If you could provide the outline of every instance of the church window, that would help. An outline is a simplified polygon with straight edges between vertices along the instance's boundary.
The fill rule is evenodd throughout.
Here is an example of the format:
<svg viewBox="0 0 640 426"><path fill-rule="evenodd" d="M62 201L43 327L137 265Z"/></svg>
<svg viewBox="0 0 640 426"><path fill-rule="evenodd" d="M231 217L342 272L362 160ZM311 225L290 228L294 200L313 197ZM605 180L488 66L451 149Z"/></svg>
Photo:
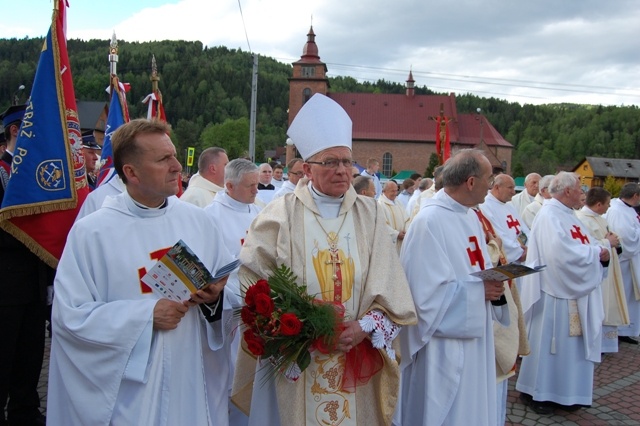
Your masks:
<svg viewBox="0 0 640 426"><path fill-rule="evenodd" d="M306 87L303 91L303 105L311 98L312 94L311 89L307 88Z"/></svg>
<svg viewBox="0 0 640 426"><path fill-rule="evenodd" d="M311 66L303 66L301 70L301 73L302 77L314 77L315 75L315 67Z"/></svg>
<svg viewBox="0 0 640 426"><path fill-rule="evenodd" d="M391 177L392 173L392 154L388 152L383 155L382 164L382 172L385 176L390 177Z"/></svg>

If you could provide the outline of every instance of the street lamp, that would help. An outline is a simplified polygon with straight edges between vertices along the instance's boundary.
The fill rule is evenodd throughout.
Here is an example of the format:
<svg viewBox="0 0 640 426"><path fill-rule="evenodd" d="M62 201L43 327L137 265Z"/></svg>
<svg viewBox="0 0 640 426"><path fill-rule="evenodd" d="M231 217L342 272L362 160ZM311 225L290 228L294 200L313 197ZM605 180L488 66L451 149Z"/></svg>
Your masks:
<svg viewBox="0 0 640 426"><path fill-rule="evenodd" d="M15 92L14 92L12 105L18 105L19 101L19 92L25 89L25 86L21 84Z"/></svg>

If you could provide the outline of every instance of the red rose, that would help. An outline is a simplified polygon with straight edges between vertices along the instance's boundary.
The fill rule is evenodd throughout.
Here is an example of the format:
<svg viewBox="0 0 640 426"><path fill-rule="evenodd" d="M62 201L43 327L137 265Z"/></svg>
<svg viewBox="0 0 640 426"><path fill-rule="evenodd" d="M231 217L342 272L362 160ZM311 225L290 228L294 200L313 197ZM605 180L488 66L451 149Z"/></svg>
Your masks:
<svg viewBox="0 0 640 426"><path fill-rule="evenodd" d="M254 334L252 330L249 329L244 332L243 336L246 343L249 351L256 356L260 356L264 354L264 343L262 339Z"/></svg>
<svg viewBox="0 0 640 426"><path fill-rule="evenodd" d="M261 294L270 295L270 288L267 281L263 279L261 279L247 289L245 296L245 304L251 307L255 306L255 299L256 295Z"/></svg>
<svg viewBox="0 0 640 426"><path fill-rule="evenodd" d="M256 316L255 312L252 311L248 306L244 306L241 310L241 318L244 324L248 326L252 326L255 324Z"/></svg>
<svg viewBox="0 0 640 426"><path fill-rule="evenodd" d="M298 319L296 315L292 313L284 313L280 318L280 330L283 335L290 336L294 336L299 334L302 329L302 322Z"/></svg>
<svg viewBox="0 0 640 426"><path fill-rule="evenodd" d="M270 295L271 290L267 280L262 279L257 281L254 285L255 288L258 293L262 293L268 295Z"/></svg>
<svg viewBox="0 0 640 426"><path fill-rule="evenodd" d="M258 314L268 317L272 314L274 307L274 303L272 299L266 294L261 293L256 295L254 300L255 304L255 309Z"/></svg>

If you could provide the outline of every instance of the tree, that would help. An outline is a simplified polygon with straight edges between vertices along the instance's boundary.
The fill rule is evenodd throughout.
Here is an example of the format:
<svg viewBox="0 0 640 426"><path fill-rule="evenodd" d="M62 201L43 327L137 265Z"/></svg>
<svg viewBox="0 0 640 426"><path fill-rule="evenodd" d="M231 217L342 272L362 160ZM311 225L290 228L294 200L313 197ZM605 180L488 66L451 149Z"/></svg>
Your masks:
<svg viewBox="0 0 640 426"><path fill-rule="evenodd" d="M618 197L622 188L622 186L613 176L609 175L605 179L603 187L606 190L610 193L611 193L611 197L614 198Z"/></svg>
<svg viewBox="0 0 640 426"><path fill-rule="evenodd" d="M436 153L432 153L430 157L428 166L426 170L425 171L424 177L432 177L434 169L439 165L439 161L438 157Z"/></svg>
<svg viewBox="0 0 640 426"><path fill-rule="evenodd" d="M229 119L221 124L211 124L204 129L200 139L202 150L214 146L224 148L227 152L228 158L233 159L244 156L248 150L249 140L249 120L245 117L235 119Z"/></svg>

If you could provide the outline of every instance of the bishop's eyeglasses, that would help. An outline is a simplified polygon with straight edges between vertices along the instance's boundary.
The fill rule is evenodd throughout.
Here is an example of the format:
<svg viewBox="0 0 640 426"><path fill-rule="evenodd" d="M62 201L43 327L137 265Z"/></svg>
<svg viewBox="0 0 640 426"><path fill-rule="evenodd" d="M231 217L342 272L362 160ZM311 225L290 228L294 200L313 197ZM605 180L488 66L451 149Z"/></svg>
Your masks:
<svg viewBox="0 0 640 426"><path fill-rule="evenodd" d="M324 161L307 161L308 164L314 164L323 166L332 169L337 169L341 163L346 169L352 167L353 161L352 159L328 159Z"/></svg>

